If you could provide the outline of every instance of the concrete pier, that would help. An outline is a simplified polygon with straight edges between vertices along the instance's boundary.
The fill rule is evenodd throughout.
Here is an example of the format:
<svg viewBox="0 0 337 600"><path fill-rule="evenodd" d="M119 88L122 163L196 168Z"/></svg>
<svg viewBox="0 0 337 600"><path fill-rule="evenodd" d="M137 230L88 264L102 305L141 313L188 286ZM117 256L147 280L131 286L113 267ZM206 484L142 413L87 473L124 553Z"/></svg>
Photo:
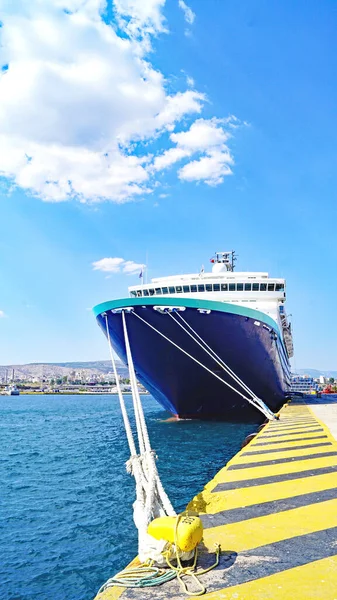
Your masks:
<svg viewBox="0 0 337 600"><path fill-rule="evenodd" d="M214 561L214 544L220 543L222 550L219 566L200 578L207 589L204 598L215 600L337 600L337 398L326 398L292 402L281 409L280 420L267 424L248 445L241 450L190 503L188 508L199 511L204 525L204 536L198 564L203 569ZM111 588L97 596L96 600L166 599L181 600L185 597L175 579L162 586L146 589ZM193 583L187 581L188 586L193 590Z"/></svg>

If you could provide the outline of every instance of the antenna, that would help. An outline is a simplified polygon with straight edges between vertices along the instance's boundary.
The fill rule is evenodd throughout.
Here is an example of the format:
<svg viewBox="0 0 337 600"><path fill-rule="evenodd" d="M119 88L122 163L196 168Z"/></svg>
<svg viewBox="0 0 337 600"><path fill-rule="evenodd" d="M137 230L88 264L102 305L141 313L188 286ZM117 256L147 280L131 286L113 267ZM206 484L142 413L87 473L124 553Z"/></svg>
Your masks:
<svg viewBox="0 0 337 600"><path fill-rule="evenodd" d="M235 265L237 258L235 251L231 251L219 252L215 252L215 257L211 258L210 262L214 265L213 272L220 272L218 267L216 268L217 265L223 266L228 271L234 271ZM221 266L221 270L223 270ZM214 271L215 267L216 271Z"/></svg>

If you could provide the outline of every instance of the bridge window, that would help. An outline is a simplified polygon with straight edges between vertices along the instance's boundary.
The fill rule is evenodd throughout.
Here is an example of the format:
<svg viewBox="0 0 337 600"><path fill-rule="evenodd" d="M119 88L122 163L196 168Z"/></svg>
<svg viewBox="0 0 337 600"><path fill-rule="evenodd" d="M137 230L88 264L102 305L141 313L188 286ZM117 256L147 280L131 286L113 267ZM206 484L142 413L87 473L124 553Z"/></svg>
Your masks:
<svg viewBox="0 0 337 600"><path fill-rule="evenodd" d="M235 292L234 291L242 292L240 291L267 291L271 292L276 291L284 291L284 284L264 283L221 283L209 284L174 286L159 288L152 288L140 290L132 290L129 294L133 297L146 297L156 295L182 293L212 292L227 291Z"/></svg>
<svg viewBox="0 0 337 600"><path fill-rule="evenodd" d="M284 291L284 284L282 283L276 283L276 285L275 290L278 291Z"/></svg>

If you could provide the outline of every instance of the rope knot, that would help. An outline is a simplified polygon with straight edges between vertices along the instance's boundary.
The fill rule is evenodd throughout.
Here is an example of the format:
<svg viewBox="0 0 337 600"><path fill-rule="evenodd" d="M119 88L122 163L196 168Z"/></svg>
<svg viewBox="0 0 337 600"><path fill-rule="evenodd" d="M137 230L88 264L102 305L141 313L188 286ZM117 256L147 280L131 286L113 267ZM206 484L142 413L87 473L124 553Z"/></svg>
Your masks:
<svg viewBox="0 0 337 600"><path fill-rule="evenodd" d="M131 475L134 475L134 463L139 460L140 457L137 455L132 455L126 462L125 464L127 473Z"/></svg>

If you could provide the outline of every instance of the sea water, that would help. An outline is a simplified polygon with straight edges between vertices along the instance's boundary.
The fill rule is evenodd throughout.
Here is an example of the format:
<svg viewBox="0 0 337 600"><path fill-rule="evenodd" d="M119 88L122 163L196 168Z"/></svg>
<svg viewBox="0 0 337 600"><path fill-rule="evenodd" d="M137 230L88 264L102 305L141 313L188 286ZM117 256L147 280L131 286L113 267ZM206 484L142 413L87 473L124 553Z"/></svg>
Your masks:
<svg viewBox="0 0 337 600"><path fill-rule="evenodd" d="M112 395L46 396L22 395L18 397L0 397L0 478L1 484L0 511L0 600L92 600L101 584L130 561L137 552L137 536L132 516L132 504L135 498L135 487L133 478L125 472L125 463L129 456L127 443L117 397ZM252 424L235 424L191 421L167 422L168 416L149 395L142 398L152 446L158 454L158 469L165 488L177 512L183 510L191 499L239 449L245 436L256 429ZM126 403L131 411L131 398L127 396Z"/></svg>

